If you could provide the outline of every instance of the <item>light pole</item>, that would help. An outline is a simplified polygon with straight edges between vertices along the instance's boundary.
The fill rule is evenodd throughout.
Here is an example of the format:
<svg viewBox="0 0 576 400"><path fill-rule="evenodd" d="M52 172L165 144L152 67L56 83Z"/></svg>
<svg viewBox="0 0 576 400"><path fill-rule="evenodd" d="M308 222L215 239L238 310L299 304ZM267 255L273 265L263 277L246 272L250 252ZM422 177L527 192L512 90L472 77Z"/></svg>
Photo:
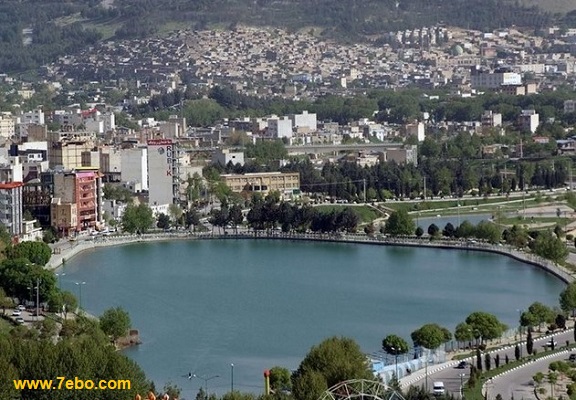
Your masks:
<svg viewBox="0 0 576 400"><path fill-rule="evenodd" d="M520 359L522 359L522 322L521 324L522 318L522 314L523 310L519 309L518 308L519 318L519 331L520 341L519 345L520 355Z"/></svg>
<svg viewBox="0 0 576 400"><path fill-rule="evenodd" d="M36 288L35 286L36 292L36 316L38 319L39 313L39 286L40 280L38 277L36 280Z"/></svg>
<svg viewBox="0 0 576 400"><path fill-rule="evenodd" d="M463 398L463 380L466 375L464 373L460 373L459 375L460 379L460 397Z"/></svg>
<svg viewBox="0 0 576 400"><path fill-rule="evenodd" d="M234 364L232 363L230 364L231 370L231 392L235 391L234 390Z"/></svg>
<svg viewBox="0 0 576 400"><path fill-rule="evenodd" d="M398 372L398 350L395 348L394 347L390 347L390 349L394 352L395 360L395 378L398 382L399 379Z"/></svg>
<svg viewBox="0 0 576 400"><path fill-rule="evenodd" d="M61 289L61 277L66 275L66 273L62 272L60 273L55 273L56 276L58 280L58 288Z"/></svg>
<svg viewBox="0 0 576 400"><path fill-rule="evenodd" d="M208 397L208 381L219 377L219 375L214 375L207 378L205 377L201 377L195 374L193 374L192 377L199 379L204 381L204 385L206 394L206 397Z"/></svg>
<svg viewBox="0 0 576 400"><path fill-rule="evenodd" d="M82 281L84 282L75 282L75 283L79 288L79 308L81 311L82 307L82 286L86 284L86 282Z"/></svg>

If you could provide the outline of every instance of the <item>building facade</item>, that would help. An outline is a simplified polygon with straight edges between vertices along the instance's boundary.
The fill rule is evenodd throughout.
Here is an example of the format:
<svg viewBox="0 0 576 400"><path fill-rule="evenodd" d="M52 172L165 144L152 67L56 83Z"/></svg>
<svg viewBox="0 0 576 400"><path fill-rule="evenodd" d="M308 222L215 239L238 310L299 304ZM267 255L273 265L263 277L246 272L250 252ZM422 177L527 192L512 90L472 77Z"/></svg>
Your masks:
<svg viewBox="0 0 576 400"><path fill-rule="evenodd" d="M271 192L278 191L283 198L289 198L300 193L300 173L264 172L264 173L230 174L225 174L221 175L224 182L233 192L242 194L247 197L254 193L259 193L265 196Z"/></svg>
<svg viewBox="0 0 576 400"><path fill-rule="evenodd" d="M0 183L0 223L2 223L13 237L19 237L22 233L23 220L22 215L22 192L23 182L10 182L8 183Z"/></svg>
<svg viewBox="0 0 576 400"><path fill-rule="evenodd" d="M149 202L150 207L166 206L170 204L176 204L179 200L179 174L177 150L174 142L170 139L152 139L147 141L148 167L148 180Z"/></svg>

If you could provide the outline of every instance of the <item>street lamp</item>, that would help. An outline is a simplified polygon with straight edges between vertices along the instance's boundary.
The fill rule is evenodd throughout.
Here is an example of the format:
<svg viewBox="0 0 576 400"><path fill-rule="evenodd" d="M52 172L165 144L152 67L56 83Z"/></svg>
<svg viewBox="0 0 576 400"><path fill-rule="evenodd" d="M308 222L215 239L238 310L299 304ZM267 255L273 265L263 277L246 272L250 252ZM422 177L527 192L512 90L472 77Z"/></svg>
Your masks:
<svg viewBox="0 0 576 400"><path fill-rule="evenodd" d="M395 360L395 376L396 380L399 380L398 371L398 351L396 348L392 347L389 348L394 352Z"/></svg>
<svg viewBox="0 0 576 400"><path fill-rule="evenodd" d="M80 311L82 308L82 286L86 284L86 282L82 281L84 282L75 282L75 283L79 288L79 305Z"/></svg>
<svg viewBox="0 0 576 400"><path fill-rule="evenodd" d="M522 318L522 314L523 310L519 309L518 308L519 318L519 331L520 341L519 346L520 354L520 358L522 358L522 322L521 324Z"/></svg>
<svg viewBox="0 0 576 400"><path fill-rule="evenodd" d="M61 289L61 277L66 275L66 273L62 272L60 273L55 273L56 276L58 280L58 288Z"/></svg>
<svg viewBox="0 0 576 400"><path fill-rule="evenodd" d="M36 293L36 317L40 316L39 315L39 286L40 280L38 277L36 280L36 287L35 285Z"/></svg>
<svg viewBox="0 0 576 400"><path fill-rule="evenodd" d="M466 375L464 373L460 373L459 375L460 379L460 395L462 399L463 397L463 379Z"/></svg>
<svg viewBox="0 0 576 400"><path fill-rule="evenodd" d="M208 381L219 377L219 375L215 375L205 378L207 377L201 377L195 374L193 374L190 376L204 381L205 393L206 391L206 397L208 397Z"/></svg>
<svg viewBox="0 0 576 400"><path fill-rule="evenodd" d="M235 391L234 390L234 364L232 363L230 364L231 370L231 392Z"/></svg>

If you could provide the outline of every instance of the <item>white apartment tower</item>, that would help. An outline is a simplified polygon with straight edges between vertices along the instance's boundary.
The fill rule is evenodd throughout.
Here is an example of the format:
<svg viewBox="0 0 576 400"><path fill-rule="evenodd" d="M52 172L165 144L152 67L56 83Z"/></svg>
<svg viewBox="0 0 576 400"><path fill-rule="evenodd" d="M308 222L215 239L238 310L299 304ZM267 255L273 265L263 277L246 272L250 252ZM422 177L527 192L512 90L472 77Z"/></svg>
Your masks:
<svg viewBox="0 0 576 400"><path fill-rule="evenodd" d="M141 189L147 191L148 189L148 147L137 147L139 148L124 149L121 153L120 169L121 173L121 181L125 183L131 182L135 182L139 184Z"/></svg>
<svg viewBox="0 0 576 400"><path fill-rule="evenodd" d="M177 203L179 199L179 173L177 152L175 143L169 139L151 139L147 141L148 153L148 176L149 206L154 209L162 212L167 211L168 205Z"/></svg>

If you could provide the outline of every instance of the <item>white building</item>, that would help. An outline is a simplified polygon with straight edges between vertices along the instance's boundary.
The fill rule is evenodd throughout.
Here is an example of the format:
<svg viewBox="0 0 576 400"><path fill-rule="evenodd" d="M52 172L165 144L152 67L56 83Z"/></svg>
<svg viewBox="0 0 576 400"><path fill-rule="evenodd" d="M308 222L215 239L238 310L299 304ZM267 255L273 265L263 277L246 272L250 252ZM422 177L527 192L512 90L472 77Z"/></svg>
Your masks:
<svg viewBox="0 0 576 400"><path fill-rule="evenodd" d="M274 138L291 138L293 133L292 128L292 121L289 117L283 116L285 117L279 118L274 116L268 119L268 135Z"/></svg>
<svg viewBox="0 0 576 400"><path fill-rule="evenodd" d="M40 109L36 109L28 112L26 112L20 115L19 119L19 123L24 124L34 124L41 125L45 124L45 116L44 112Z"/></svg>
<svg viewBox="0 0 576 400"><path fill-rule="evenodd" d="M237 164L244 165L244 153L240 151L231 151L228 149L217 149L214 153L212 158L212 162L221 164L222 166L226 166L230 162L235 165Z"/></svg>
<svg viewBox="0 0 576 400"><path fill-rule="evenodd" d="M317 114L315 113L310 114L308 111L303 111L302 114L293 114L289 116L292 122L292 126L295 128L305 127L314 132L317 130Z"/></svg>
<svg viewBox="0 0 576 400"><path fill-rule="evenodd" d="M425 126L423 122L416 122L411 124L407 124L405 127L406 131L406 135L407 137L412 136L416 136L416 137L419 143L425 140Z"/></svg>
<svg viewBox="0 0 576 400"><path fill-rule="evenodd" d="M15 134L15 121L12 115L8 112L0 113L0 138L12 138Z"/></svg>
<svg viewBox="0 0 576 400"><path fill-rule="evenodd" d="M522 77L520 74L512 72L505 72L495 73L482 72L478 73L471 74L471 88L488 88L492 89L510 85L522 85Z"/></svg>
<svg viewBox="0 0 576 400"><path fill-rule="evenodd" d="M176 147L173 141L169 139L152 139L147 141L148 151L148 177L149 205L152 209L161 212L170 204L173 204L179 201L179 173L176 152Z"/></svg>
<svg viewBox="0 0 576 400"><path fill-rule="evenodd" d="M518 122L522 130L528 130L532 133L535 133L539 125L539 114L534 111L536 110L522 110L520 115L518 118Z"/></svg>
<svg viewBox="0 0 576 400"><path fill-rule="evenodd" d="M148 190L148 148L144 147L134 148L122 150L120 163L121 179L122 182L130 182L137 183L136 187L140 190Z"/></svg>
<svg viewBox="0 0 576 400"><path fill-rule="evenodd" d="M502 114L500 113L494 113L494 112L490 110L485 110L481 118L481 123L483 127L497 127L502 126Z"/></svg>

